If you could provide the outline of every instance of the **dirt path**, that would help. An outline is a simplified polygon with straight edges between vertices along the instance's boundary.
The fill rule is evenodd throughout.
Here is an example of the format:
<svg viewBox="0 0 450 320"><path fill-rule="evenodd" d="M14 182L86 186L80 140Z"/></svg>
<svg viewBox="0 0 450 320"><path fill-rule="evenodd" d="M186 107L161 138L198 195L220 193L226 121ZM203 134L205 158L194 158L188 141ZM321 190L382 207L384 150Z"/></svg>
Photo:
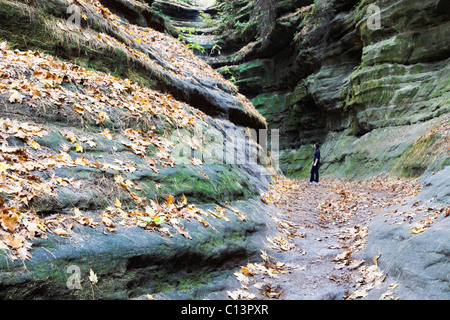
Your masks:
<svg viewBox="0 0 450 320"><path fill-rule="evenodd" d="M404 201L417 193L419 187L414 186L412 181L398 180L390 180L382 178L364 182L352 182L341 179L326 179L317 184L311 184L305 180L299 181L278 178L271 191L263 195L263 201L280 210L280 215L274 217L278 223L282 237L267 240L268 246L275 250L275 254L262 253L262 263L244 265L235 275L241 283L241 288L228 294L233 299L280 299L287 300L352 299L364 297L370 289L382 282L385 276L378 270L376 263L377 257L368 263L350 256L364 247L364 240L369 231L365 224L370 218L391 206Z"/></svg>

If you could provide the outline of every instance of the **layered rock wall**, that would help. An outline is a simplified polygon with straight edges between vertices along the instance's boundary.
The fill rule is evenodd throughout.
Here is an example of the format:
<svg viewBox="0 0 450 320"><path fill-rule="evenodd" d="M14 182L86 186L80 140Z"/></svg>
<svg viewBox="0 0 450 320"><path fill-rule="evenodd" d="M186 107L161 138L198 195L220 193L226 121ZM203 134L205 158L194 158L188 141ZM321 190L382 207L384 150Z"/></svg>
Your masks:
<svg viewBox="0 0 450 320"><path fill-rule="evenodd" d="M266 128L265 120L233 84L226 80L176 39L177 32L163 16L144 2L119 0L85 0L18 1L0 0L0 297L11 299L83 299L95 296L86 274L92 269L101 280L95 298L138 298L152 290L185 298L202 297L233 281L231 267L259 256L261 240L276 230L268 208L259 199L261 190L267 190L271 173L270 166L243 160L247 149L262 151L261 147L246 137L247 128ZM80 286L68 285L71 270L78 270ZM222 290L221 298L226 298L226 292ZM225 161L225 154L234 158Z"/></svg>
<svg viewBox="0 0 450 320"><path fill-rule="evenodd" d="M308 175L314 141L321 142L324 163L322 171L331 175L361 177L390 171L403 176L417 176L424 172L434 160L438 159L429 170L444 168L443 161L449 150L443 144L446 131L432 131L447 121L450 102L449 67L450 46L449 37L448 2L436 0L417 2L399 0L393 1L340 0L336 1L278 1L277 19L264 47L257 35L257 24L252 19L252 6L242 1L222 3L222 9L233 17L239 24L229 25L217 39L222 47L221 57L210 57L207 61L225 76L232 77L239 88L267 119L270 128L280 128L281 168L289 176L302 177ZM436 142L426 147L419 146L431 131ZM411 157L411 153L421 153L421 156Z"/></svg>

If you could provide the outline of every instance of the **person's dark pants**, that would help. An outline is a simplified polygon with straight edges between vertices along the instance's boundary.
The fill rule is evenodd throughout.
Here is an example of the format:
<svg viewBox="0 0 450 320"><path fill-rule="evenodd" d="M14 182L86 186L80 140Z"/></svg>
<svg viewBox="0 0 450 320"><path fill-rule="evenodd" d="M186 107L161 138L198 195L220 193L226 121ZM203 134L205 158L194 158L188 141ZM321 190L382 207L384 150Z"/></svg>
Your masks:
<svg viewBox="0 0 450 320"><path fill-rule="evenodd" d="M314 182L319 182L319 166L315 166L313 165L311 169L311 173L310 182L316 181Z"/></svg>

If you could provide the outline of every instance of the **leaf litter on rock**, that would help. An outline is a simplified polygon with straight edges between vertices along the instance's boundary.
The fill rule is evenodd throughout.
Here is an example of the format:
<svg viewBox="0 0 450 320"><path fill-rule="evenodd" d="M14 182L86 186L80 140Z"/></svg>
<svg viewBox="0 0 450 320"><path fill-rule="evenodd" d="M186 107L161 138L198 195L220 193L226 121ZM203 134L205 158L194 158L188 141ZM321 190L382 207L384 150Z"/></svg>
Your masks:
<svg viewBox="0 0 450 320"><path fill-rule="evenodd" d="M414 180L378 177L357 183L342 179L324 179L320 184L312 186L305 180L294 180L281 177L274 177L274 182L270 187L270 191L261 194L261 201L282 211L285 216L291 218L302 212L311 218L301 224L296 228L323 228L327 231L332 225L337 232L335 235L340 244L336 245L328 245L329 249L343 250L334 257L335 269L352 272L350 279L354 285L353 291L348 292L344 299L358 299L367 296L369 291L380 284L385 280L386 275L379 270L378 263L379 256L374 257L371 265L360 259L353 259L351 255L365 248L365 242L369 232L368 228L365 224L369 218L381 212L388 207L405 203L419 192L421 186ZM440 213L444 215L448 208L443 207L439 208L432 208L426 219L418 220L411 228L412 233L423 232ZM415 215L417 204L398 214L405 219ZM275 218L280 231L287 229L287 224L279 224L280 218ZM312 210L303 212L305 204L309 205ZM359 221L348 227L349 222L354 220ZM321 258L315 262L321 264ZM390 294L383 296L389 298ZM302 235L306 237L307 233Z"/></svg>

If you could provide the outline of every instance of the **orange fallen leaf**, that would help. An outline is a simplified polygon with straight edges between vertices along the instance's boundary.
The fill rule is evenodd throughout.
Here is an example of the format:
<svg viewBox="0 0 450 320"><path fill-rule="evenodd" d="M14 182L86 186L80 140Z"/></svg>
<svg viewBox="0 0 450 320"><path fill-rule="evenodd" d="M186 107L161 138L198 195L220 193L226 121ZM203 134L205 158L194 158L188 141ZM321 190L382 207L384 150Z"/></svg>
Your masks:
<svg viewBox="0 0 450 320"><path fill-rule="evenodd" d="M170 207L175 199L174 198L169 192L168 196L165 201L168 208L169 207Z"/></svg>
<svg viewBox="0 0 450 320"><path fill-rule="evenodd" d="M19 223L16 215L2 215L1 220L1 225L5 230L9 232L14 233L19 225Z"/></svg>
<svg viewBox="0 0 450 320"><path fill-rule="evenodd" d="M104 137L109 140L113 140L113 138L112 134L111 134L109 129L104 129L101 134Z"/></svg>
<svg viewBox="0 0 450 320"><path fill-rule="evenodd" d="M114 228L115 226L112 220L109 218L105 216L101 216L102 222L106 227L110 228Z"/></svg>
<svg viewBox="0 0 450 320"><path fill-rule="evenodd" d="M22 239L18 236L13 235L9 234L7 234L3 236L3 239L4 243L14 249L18 249L22 247L23 247L24 244Z"/></svg>

